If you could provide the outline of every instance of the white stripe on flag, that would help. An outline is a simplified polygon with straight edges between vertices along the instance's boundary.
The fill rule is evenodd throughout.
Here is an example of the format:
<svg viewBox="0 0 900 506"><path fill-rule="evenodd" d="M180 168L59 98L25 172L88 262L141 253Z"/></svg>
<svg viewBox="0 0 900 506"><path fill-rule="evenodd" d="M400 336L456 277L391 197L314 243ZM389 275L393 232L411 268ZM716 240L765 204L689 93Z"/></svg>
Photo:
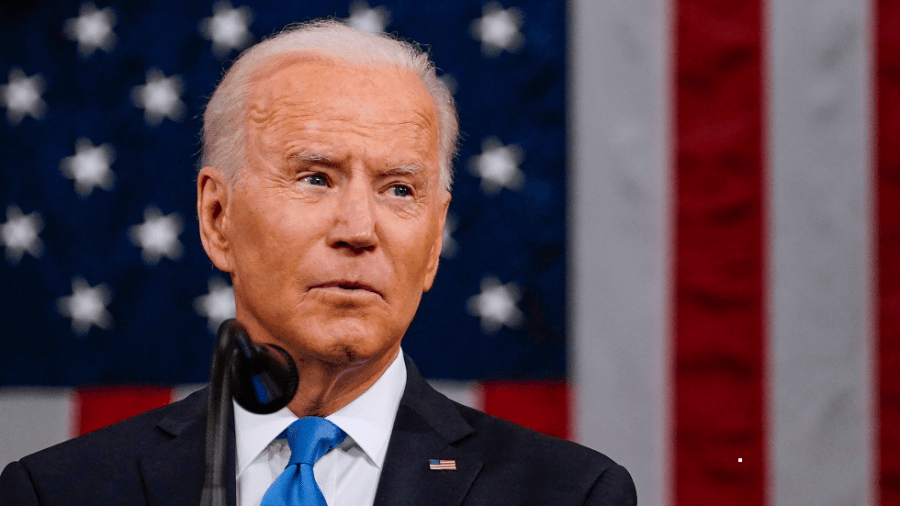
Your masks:
<svg viewBox="0 0 900 506"><path fill-rule="evenodd" d="M484 411L484 399L479 386L477 382L469 381L439 380L428 380L429 384L438 391L450 399L466 406Z"/></svg>
<svg viewBox="0 0 900 506"><path fill-rule="evenodd" d="M669 274L669 105L670 7L666 0L576 0L570 3L569 107L569 259L570 375L575 381L573 432L579 442L605 453L628 468L634 478L643 506L664 505L668 492L670 420L668 397L670 351L668 318Z"/></svg>
<svg viewBox="0 0 900 506"><path fill-rule="evenodd" d="M49 446L65 441L74 435L74 427L73 390L64 388L53 388L5 387L0 389L0 450L0 470L9 463Z"/></svg>
<svg viewBox="0 0 900 506"><path fill-rule="evenodd" d="M871 296L872 223L871 152L870 41L871 3L840 0L773 0L769 5L769 175L770 197L769 347L770 414L768 434L770 504L788 505L850 505L873 504L873 414Z"/></svg>

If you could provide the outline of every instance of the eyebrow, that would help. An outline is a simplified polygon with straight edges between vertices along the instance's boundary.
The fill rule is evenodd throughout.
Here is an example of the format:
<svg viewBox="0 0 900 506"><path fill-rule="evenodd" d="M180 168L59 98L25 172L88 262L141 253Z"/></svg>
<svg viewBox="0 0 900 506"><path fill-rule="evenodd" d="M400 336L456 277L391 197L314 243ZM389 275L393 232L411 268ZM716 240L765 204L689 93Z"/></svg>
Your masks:
<svg viewBox="0 0 900 506"><path fill-rule="evenodd" d="M412 165L403 165L392 167L382 172L382 174L386 176L407 175L417 175L423 173L424 169L421 165L414 164Z"/></svg>
<svg viewBox="0 0 900 506"><path fill-rule="evenodd" d="M319 164L331 167L340 167L341 161L328 154L317 152L301 152L290 155L290 159L298 160L302 162ZM391 167L381 172L381 176L414 176L423 173L425 169L422 165L416 164L410 164L406 165L400 165Z"/></svg>
<svg viewBox="0 0 900 506"><path fill-rule="evenodd" d="M327 154L316 152L301 152L290 155L290 159L298 160L302 162L311 163L316 163L332 167L340 166L340 162L333 157Z"/></svg>

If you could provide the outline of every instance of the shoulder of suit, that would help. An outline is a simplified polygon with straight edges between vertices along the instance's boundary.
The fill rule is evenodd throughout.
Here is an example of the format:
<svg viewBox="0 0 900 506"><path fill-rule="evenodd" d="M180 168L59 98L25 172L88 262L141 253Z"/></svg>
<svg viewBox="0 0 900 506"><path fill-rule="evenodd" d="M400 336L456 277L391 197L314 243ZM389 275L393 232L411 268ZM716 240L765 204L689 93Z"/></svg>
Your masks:
<svg viewBox="0 0 900 506"><path fill-rule="evenodd" d="M494 497L493 504L593 504L598 498L603 504L634 505L636 495L633 481L627 470L602 453L570 441L548 436L451 401L458 412L472 428L471 434L453 444L471 455L478 455L483 467L470 493L492 498L493 490L504 490L503 498Z"/></svg>
<svg viewBox="0 0 900 506"><path fill-rule="evenodd" d="M479 455L486 467L502 468L504 473L539 474L584 480L595 480L607 470L619 466L610 458L596 451L575 443L545 435L455 402L433 388L421 375L407 357L408 383L401 405L405 404L418 414L455 446Z"/></svg>
<svg viewBox="0 0 900 506"><path fill-rule="evenodd" d="M455 402L451 401L474 430L473 436L479 440L484 447L485 459L496 458L505 461L520 461L537 462L565 473L568 468L578 469L579 473L600 474L609 468L618 466L612 459L597 451L573 442L546 435Z"/></svg>
<svg viewBox="0 0 900 506"><path fill-rule="evenodd" d="M135 416L111 425L52 446L19 460L26 468L41 467L46 465L55 466L74 460L81 462L114 462L136 458L161 440L170 439L171 435L159 427L161 423L175 415L197 412L202 409L201 414L205 413L205 396L202 391L193 394L182 400ZM205 417L201 416L195 419L195 430L205 430L205 426L201 423Z"/></svg>

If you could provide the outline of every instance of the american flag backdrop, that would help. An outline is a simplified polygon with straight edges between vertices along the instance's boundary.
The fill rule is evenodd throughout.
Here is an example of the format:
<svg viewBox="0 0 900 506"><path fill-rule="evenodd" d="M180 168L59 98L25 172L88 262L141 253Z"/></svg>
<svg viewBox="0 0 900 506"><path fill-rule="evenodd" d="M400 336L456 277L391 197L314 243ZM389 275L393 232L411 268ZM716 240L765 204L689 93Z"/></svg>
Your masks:
<svg viewBox="0 0 900 506"><path fill-rule="evenodd" d="M230 284L206 259L196 233L194 186L202 106L239 50L292 22L332 16L365 30L394 33L427 46L458 103L463 134L440 271L402 345L424 374L453 398L549 434L576 440L610 455L631 470L643 505L900 505L900 203L900 4L883 0L627 0L406 2L262 1L48 2L5 2L0 9L0 133L0 378L0 466L33 451L182 396L206 378L216 324L233 313Z"/></svg>

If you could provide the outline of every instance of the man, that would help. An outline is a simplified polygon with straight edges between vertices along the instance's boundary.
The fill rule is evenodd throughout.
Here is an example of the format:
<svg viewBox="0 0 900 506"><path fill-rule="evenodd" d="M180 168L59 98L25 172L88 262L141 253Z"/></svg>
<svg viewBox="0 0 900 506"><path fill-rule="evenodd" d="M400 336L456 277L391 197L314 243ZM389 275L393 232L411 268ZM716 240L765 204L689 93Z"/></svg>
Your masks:
<svg viewBox="0 0 900 506"><path fill-rule="evenodd" d="M306 504L350 505L441 504L580 504L635 505L634 484L626 471L603 455L577 445L538 434L451 402L428 386L400 349L400 342L437 270L443 227L450 199L451 165L458 131L453 101L425 55L405 43L357 31L330 21L295 27L252 48L238 59L217 89L204 116L204 163L197 180L197 205L203 246L216 267L232 276L237 315L255 342L276 344L289 352L301 370L298 392L286 409L271 415L256 415L234 406L234 438L228 454L237 479L228 483L229 497L239 506L293 504L285 495L303 496ZM0 479L0 504L198 504L203 481L206 390L184 400L10 463ZM302 463L297 455L308 451L317 454Z"/></svg>

